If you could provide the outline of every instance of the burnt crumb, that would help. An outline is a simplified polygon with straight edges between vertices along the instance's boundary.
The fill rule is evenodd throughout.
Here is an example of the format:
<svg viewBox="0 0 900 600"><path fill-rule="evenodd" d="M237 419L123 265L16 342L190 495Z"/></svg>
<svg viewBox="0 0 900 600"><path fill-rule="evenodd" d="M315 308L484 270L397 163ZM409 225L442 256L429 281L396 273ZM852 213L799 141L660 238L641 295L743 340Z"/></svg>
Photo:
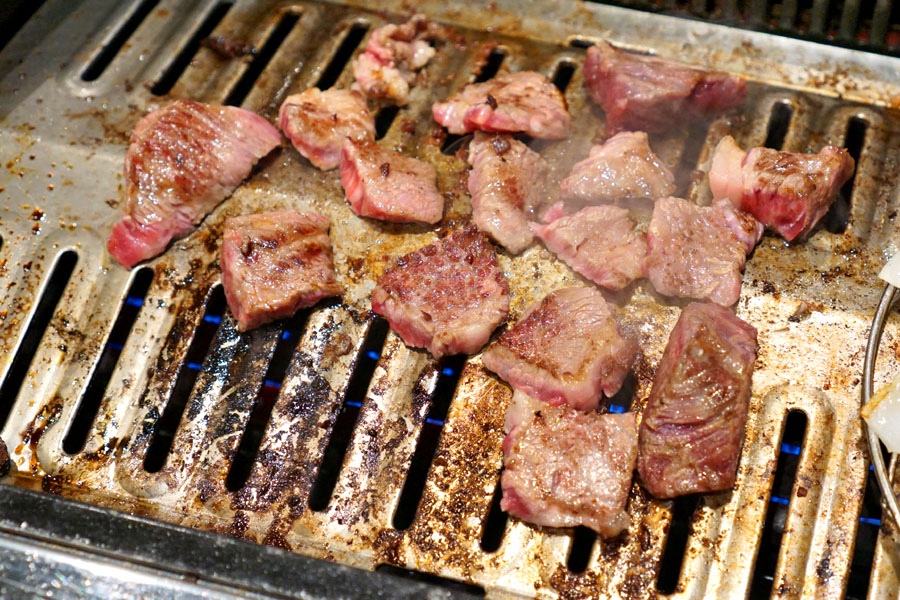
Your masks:
<svg viewBox="0 0 900 600"><path fill-rule="evenodd" d="M202 46L208 48L223 58L234 58L244 56L254 56L259 53L254 46L248 43L238 40L233 40L225 36L210 36L201 41Z"/></svg>
<svg viewBox="0 0 900 600"><path fill-rule="evenodd" d="M232 532L235 537L243 537L249 525L249 518L247 514L241 511L237 511L234 516L232 524Z"/></svg>
<svg viewBox="0 0 900 600"><path fill-rule="evenodd" d="M38 208L35 208L31 215L31 219L35 221L39 221L43 219L44 215L44 211Z"/></svg>
<svg viewBox="0 0 900 600"><path fill-rule="evenodd" d="M389 176L390 172L390 164L386 162L380 165L380 169L381 175L382 178L386 178Z"/></svg>
<svg viewBox="0 0 900 600"><path fill-rule="evenodd" d="M805 487L801 486L799 486L797 492L797 497L802 498L806 497L808 493L808 491Z"/></svg>
<svg viewBox="0 0 900 600"><path fill-rule="evenodd" d="M806 319L810 316L811 312L811 308L809 304L802 300L798 305L794 312L788 318L788 322L796 323Z"/></svg>
<svg viewBox="0 0 900 600"><path fill-rule="evenodd" d="M497 155L501 156L509 150L511 146L510 142L504 137L495 137L492 141L492 146L494 150Z"/></svg>
<svg viewBox="0 0 900 600"><path fill-rule="evenodd" d="M199 496L200 501L204 503L208 501L215 491L215 487L213 483L208 480L204 480L198 484Z"/></svg>
<svg viewBox="0 0 900 600"><path fill-rule="evenodd" d="M776 290L775 285L768 281L764 280L760 282L760 287L763 293L770 294L775 294Z"/></svg>
<svg viewBox="0 0 900 600"><path fill-rule="evenodd" d="M493 109L496 109L498 106L497 100L490 94L487 94L485 103Z"/></svg>
<svg viewBox="0 0 900 600"><path fill-rule="evenodd" d="M897 216L898 212L897 211L893 211L887 215L887 219L890 220L894 220Z"/></svg>

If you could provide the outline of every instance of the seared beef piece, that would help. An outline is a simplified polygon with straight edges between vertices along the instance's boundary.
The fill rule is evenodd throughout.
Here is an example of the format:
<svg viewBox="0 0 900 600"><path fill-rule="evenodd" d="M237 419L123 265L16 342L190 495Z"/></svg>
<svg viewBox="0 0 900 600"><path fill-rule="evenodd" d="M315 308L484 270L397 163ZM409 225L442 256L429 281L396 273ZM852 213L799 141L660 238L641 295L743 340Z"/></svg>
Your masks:
<svg viewBox="0 0 900 600"><path fill-rule="evenodd" d="M365 50L353 63L353 71L356 83L353 87L359 89L370 98L388 99L399 105L408 104L410 88L415 82L418 71L425 66L435 54L435 49L426 41L438 36L443 28L430 22L422 15L417 15L402 25L389 24L375 30L370 37Z"/></svg>
<svg viewBox="0 0 900 600"><path fill-rule="evenodd" d="M625 130L661 132L680 127L688 120L698 117L708 117L743 103L746 97L746 82L733 75L691 67L678 62L619 50L607 43L603 42L589 48L584 67L584 75L591 98L603 107L606 114L607 135Z"/></svg>
<svg viewBox="0 0 900 600"><path fill-rule="evenodd" d="M1 438L0 440L0 477L6 475L10 469L10 459L7 448L5 444Z"/></svg>
<svg viewBox="0 0 900 600"><path fill-rule="evenodd" d="M548 78L538 72L528 71L502 74L486 82L469 84L459 93L445 101L434 104L432 110L434 119L454 134L462 134L478 130L490 132L523 132L535 138L566 138L570 119L564 97Z"/></svg>
<svg viewBox="0 0 900 600"><path fill-rule="evenodd" d="M299 152L315 166L324 170L336 169L340 164L342 144L348 138L358 141L374 140L375 127L373 119L360 93L332 88L324 92L313 87L301 93L289 96L281 106L279 114L280 127Z"/></svg>
<svg viewBox="0 0 900 600"><path fill-rule="evenodd" d="M297 310L314 305L321 299L342 294L343 288L337 283L328 231L330 224L326 217L313 212L282 211L229 218L225 223L221 253L222 284L230 308L237 321L239 331L246 331L274 320L292 316Z"/></svg>
<svg viewBox="0 0 900 600"><path fill-rule="evenodd" d="M140 120L133 131L124 167L125 191L124 216L113 228L107 244L109 253L127 269L162 252L171 240L187 234L246 178L256 162L281 143L279 131L256 113L233 107L211 106L187 100L179 100L163 109L154 111Z"/></svg>
<svg viewBox="0 0 900 600"><path fill-rule="evenodd" d="M483 353L484 365L505 380L515 389L553 405L566 404L576 409L588 411L597 408L602 392L609 398L619 390L637 355L637 345L623 335L614 316L600 292L588 287L574 287L557 290L529 307L517 324L502 336Z"/></svg>
<svg viewBox="0 0 900 600"><path fill-rule="evenodd" d="M682 199L669 197L656 201L648 231L648 250L644 270L656 290L665 295L709 300L729 307L739 299L741 285L741 275L746 259L762 235L763 227L750 215L737 211L726 201L721 201L710 207L699 207Z"/></svg>
<svg viewBox="0 0 900 600"><path fill-rule="evenodd" d="M509 293L507 281L498 264L493 246L474 226L468 226L434 243L402 257L381 277L372 293L372 310L387 318L392 329L409 345L427 348L437 359L445 355L475 353L486 343L494 329L508 317Z"/></svg>
<svg viewBox="0 0 900 600"><path fill-rule="evenodd" d="M675 191L674 177L671 171L651 150L646 132L622 132L609 139L603 144L592 147L588 158L576 164L567 178L561 182L562 191L568 197L588 203L613 202L624 199L655 199L671 195Z"/></svg>
<svg viewBox="0 0 900 600"><path fill-rule="evenodd" d="M468 161L472 166L468 181L468 190L471 195L473 221L477 227L513 254L518 254L531 244L533 236L527 222L533 210L544 198L544 183L549 168L541 156L510 136L503 134L487 134L477 131L470 145Z"/></svg>
<svg viewBox="0 0 900 600"><path fill-rule="evenodd" d="M640 426L638 470L645 487L657 498L670 498L686 494L711 492L729 489L733 485L743 439L753 371L757 350L757 331L726 309L712 303L690 303L683 311L673 330L657 371Z"/></svg>
<svg viewBox="0 0 900 600"><path fill-rule="evenodd" d="M635 225L627 209L609 205L587 207L570 216L564 216L563 203L556 203L545 215L546 225L532 223L531 228L538 237L542 239L547 247L576 271L594 282L611 290L620 290L643 275L643 267L647 249L646 236L635 232Z"/></svg>
<svg viewBox="0 0 900 600"><path fill-rule="evenodd" d="M503 443L505 469L501 476L502 497L501 508L517 518L540 526L559 527L586 526L606 537L614 537L627 527L629 520L625 510L637 456L637 430L634 413L612 414L584 413L565 406L549 406L516 391L507 421L509 432Z"/></svg>
<svg viewBox="0 0 900 600"><path fill-rule="evenodd" d="M348 201L357 215L396 222L412 222L437 223L442 217L444 201L436 186L436 173L428 163L385 149L370 141L356 141L347 139L344 143L340 168L341 181Z"/></svg>
<svg viewBox="0 0 900 600"><path fill-rule="evenodd" d="M828 145L816 154L790 153L762 147L752 149L745 153L729 135L720 141L715 151L709 175L710 187L716 199L728 199L738 208L751 214L765 225L772 228L789 242L809 233L828 210L843 185L853 174L855 162L846 149Z"/></svg>

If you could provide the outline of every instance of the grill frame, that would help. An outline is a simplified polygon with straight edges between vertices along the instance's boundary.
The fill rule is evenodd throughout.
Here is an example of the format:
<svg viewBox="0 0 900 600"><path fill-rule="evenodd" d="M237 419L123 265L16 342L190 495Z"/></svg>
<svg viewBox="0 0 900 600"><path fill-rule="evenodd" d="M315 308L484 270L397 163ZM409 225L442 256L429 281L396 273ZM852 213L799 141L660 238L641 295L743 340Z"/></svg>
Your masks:
<svg viewBox="0 0 900 600"><path fill-rule="evenodd" d="M659 54L678 58L688 56L692 62L751 74L756 80L777 81L785 88L773 96L772 103L786 97L798 107L798 114L803 114L804 91L815 90L817 96L835 96L844 93L845 99L868 103L870 106L851 106L840 113L863 114L871 123L885 120L875 107L893 104L893 98L900 97L900 92L889 76L891 68L898 63L885 57L876 57L869 61L867 55L751 33L664 17L635 17L634 13L618 8L585 6L578 8L589 16L573 11L567 3L547 3L543 7L547 9L541 16L531 15L512 21L509 16L516 4L499 2L493 11L454 12L454 6L425 5L425 11L443 21L455 22L464 27L474 25L482 16L489 15L498 34L510 36L506 38L511 45L521 37L538 38L539 40L565 40L577 34L584 35L585 27L591 30L589 37L607 37L615 24L615 35L610 36L622 45L644 49L647 37L667 31L684 33L686 39L701 40L714 48L700 48L693 44L687 51L678 44L654 43L655 49ZM55 241L50 236L37 236L44 248L53 248L53 242L59 248L80 246L81 257L73 277L75 291L67 290L63 306L77 308L68 312L73 322L90 323L88 330L103 335L92 335L90 343L79 342L76 332L85 330L83 327L67 327L59 317L59 310L34 363L66 364L66 372L52 373L50 377L31 377L38 382L36 395L52 400L54 396L69 397L76 395L80 384L72 383L89 377L95 365L92 359L85 360L86 367L73 366L73 361L54 352L60 345L79 344L88 355L98 355L124 297L121 292L115 291L127 289L131 275L127 276L113 268L101 278L89 275L90 265L104 264L103 248L97 249L97 239L102 239L105 226L93 226L94 223L107 223L110 211L92 215L90 207L85 207L85 214L71 212L62 219L71 222L74 215L81 224L71 230L61 228L64 233L56 235ZM167 50L164 54L157 39L176 40L166 48L179 48L187 42L189 31L184 27L166 24L166 17L152 13L150 18L159 20L161 28L155 30L142 24L124 49L112 62L109 69L94 82L79 83L75 75L90 60L90 56L80 58L55 78L54 82L66 85L66 91L79 100L70 104L90 105L85 99L92 97L105 99L111 109L102 118L89 110L82 116L68 116L71 129L81 129L78 135L87 138L94 136L98 139L97 147L94 149L102 164L82 175L73 186L77 191L69 191L67 194L83 193L89 196L97 194L93 187L108 191L109 185L103 182L112 172L117 172L121 163L121 143L136 115L142 111L139 109L121 110L115 99L122 96L134 98L130 91L124 90L120 78L137 73L151 78L170 62L173 53ZM393 397L379 397L388 405L395 401L406 404L415 421L414 427L397 436L399 456L397 460L372 475L378 481L396 481L398 477L402 485L402 473L397 467L412 453L428 405L409 392L418 386L426 394L435 386L437 374L420 353L407 351L395 338L389 339L389 351L381 368L385 373L407 371L413 375L404 378L406 390ZM742 460L742 475L752 472L765 473L766 461L753 461L750 465L746 457L759 449L772 461L773 454L767 450L776 444L772 431L777 430L777 422L786 406L799 406L822 411L827 421L828 395L811 394L818 399L818 404L798 396L797 390L787 390L783 395L775 392L767 398L754 398L754 418L775 425L757 439L749 439ZM202 316L202 302L189 306L188 310L158 310L154 317L141 321L137 333L182 328L189 333L182 341L149 339L136 349L133 342L128 355L121 359L127 362L129 357L145 353L153 356L166 352L180 353L190 342L190 332L195 330ZM65 407L64 412L32 410L26 416L17 416L16 424L31 423L49 434L38 441L31 438L39 458L27 456L30 450L26 445L24 452L17 452L17 457L26 459L25 463L40 460L40 464L57 468L63 473L73 460L52 447L62 438L62 427L46 427L56 421L65 422L71 414L71 405L51 404ZM192 236L188 241L175 245L182 249L172 253L176 258L169 262L167 257L157 261L157 273L169 271L167 285L190 284L192 280L215 280L213 260L206 260L199 267L187 267L188 256L206 243L202 236ZM318 556L327 556L348 563L372 568L377 561L405 563L409 558L396 554L371 555L365 549L361 556L354 550L354 540L348 539L346 531L341 533L329 530L316 533L336 542L325 546L300 547L299 550ZM371 322L360 312L340 306L327 306L311 317L312 325L307 325L307 332L333 330L332 325L325 326L329 319L337 320L337 328L353 339L358 349ZM677 595L685 597L703 595L704 592L726 595L726 581L716 580L715 575L712 581L702 578L710 573L709 567L700 564L705 553L701 548L702 540L694 540L687 553L688 554L684 568L698 576L690 581L703 581L681 591ZM134 511L145 512L172 521L176 516L155 513L141 504L134 505L121 502L121 498L101 498L95 491L86 493L62 485L63 478L53 472L44 481L45 488L75 497L80 497ZM565 557L569 536L558 536L541 547L540 535L530 535L520 526L514 532L519 542L531 545L534 553L541 555L548 565ZM896 233L892 228L878 230L878 214L873 205L871 211L857 208L849 235L858 235L874 241L874 245L884 245L884 240L890 233ZM35 23L52 19L47 14L59 9L51 1L4 53L3 57L32 57L28 50L41 33ZM48 167L53 157L37 157L33 168L26 162L29 149L24 147L33 142L34 135L25 130L15 129L20 138L10 142L24 148L20 161L34 171L23 176L29 190L39 189L44 184L41 171L44 163ZM127 479L132 491L139 491L152 500L155 495L164 495L169 483L160 484L160 477L149 477L133 469L117 473L119 483ZM789 307L774 301L766 292L752 291L749 285L755 278L763 277L769 265L752 264L745 279L745 291L755 302L765 303L775 317L783 317ZM255 374L262 362L258 362L270 350L279 329L273 326L261 334L264 339L251 342L259 345L250 351L257 358L240 367L244 371L227 376L231 381L241 378L241 373ZM664 531L669 509L661 503L652 504L638 492L633 495L632 504L650 512L648 518L658 531ZM250 90L244 106L261 107L265 110L268 103L264 99L272 96L280 82L270 80ZM713 531L720 527L721 511L714 500L712 504L704 504L695 523L698 527ZM796 51L800 63L809 62L798 67L797 64L777 65L777 61L762 61L751 51L762 46L776 54ZM18 274L5 271L0 275L0 285L11 282L31 282L37 292L34 297L41 297L47 278L35 274L22 276L21 268ZM801 556L784 556L779 567L782 576L802 581L805 567ZM466 564L436 563L419 567L453 577L476 580L471 574L466 574ZM18 230L10 237L15 242L34 239L30 234L29 209L18 209L20 212L12 221ZM210 367L200 374L202 380L197 389L203 389L204 383L222 385L221 366L226 364L228 356L210 362ZM130 6L123 6L109 22L114 23L105 31L98 31L93 37L97 48L116 30L115 24L128 19ZM846 238L821 236L809 243L820 253L839 251ZM752 570L753 557L732 548L726 562L737 565L745 581L747 571ZM11 348L6 348L0 358L15 356L16 344L21 342L21 328L10 328L7 321L0 331L0 337L15 342ZM631 595L629 580L636 585L649 583L642 592L652 591L652 578L628 580L629 572L617 575L614 583L619 586L619 593ZM427 233L415 231L405 236L391 252L398 251L397 248L413 248L430 239ZM820 62L821 57L846 59L845 78L827 78L828 73L835 69ZM86 313L78 313L78 298L100 299L102 313L89 318ZM110 435L104 439L95 439L89 450L97 454L124 452L117 444L110 444ZM228 531L231 524L212 519L187 519L193 526ZM294 378L310 380L321 365L302 365L302 361L297 361ZM500 462L496 449L489 450L489 440L483 440L485 451L493 452L483 466L482 473L495 472ZM473 372L477 365L467 373L461 383L470 392L485 383L479 374ZM584 577L571 577L560 583L560 589L572 592L590 583ZM375 498L379 500L376 515L382 521L395 507L396 499ZM226 327L221 330L218 348L229 344L247 344ZM85 487L108 488L109 471L97 474L94 479L88 477ZM36 68L25 67L26 81L38 78L40 73L47 70L46 60L30 64ZM246 409L252 402L261 380L241 390L243 405ZM322 59L331 53L339 40L320 48L309 62L322 65ZM759 118L744 132L746 138L757 139L763 133L764 123ZM194 11L185 17L195 23L211 9L211 3L195 5ZM339 382L334 387L326 412L333 415L342 395ZM496 394L497 412L501 414L504 401L502 385L490 384L488 394ZM191 78L190 73L177 83L173 95L202 83ZM351 445L349 464L352 468L353 460L362 460L366 456L366 445ZM479 414L479 407L456 404L451 409L456 416ZM270 15L260 29L259 39L264 39L277 26L277 19ZM245 66L234 63L224 68L225 74L219 76L237 80ZM255 184L251 181L248 187L250 191L238 191L238 201L244 203L244 208L253 204L251 197ZM338 370L352 372L354 361L345 354L334 358L341 366ZM107 397L129 397L129 386L120 385L107 391ZM795 127L793 138L789 129L785 145L801 146L806 143ZM282 63L291 52L286 52L266 67L280 73L285 71ZM50 47L61 54L66 51L68 43L64 35L52 42ZM852 538L834 545L836 555L847 556L848 546L852 548ZM288 38L286 43L293 53L305 52L302 40ZM859 479L859 456L851 462L851 487ZM404 13L403 3L386 3L380 6L390 13ZM310 332L301 347L311 349L318 343L320 349L325 342L319 341ZM409 143L399 134L396 126L389 132L388 143ZM873 262L854 276L863 280L872 271L880 258L875 255ZM382 549L404 548L390 539L376 540ZM23 85L23 96L33 99L42 83L38 83L38 88L29 88L30 82ZM374 422L379 412L370 410L361 415L361 423ZM191 68L195 74L203 71L203 61L209 62L208 55L197 60ZM0 65L0 75L11 75L14 60ZM555 266L548 277L567 277L563 267ZM858 338L860 325L855 316L849 318L855 334L848 337ZM345 476L342 491L338 495L345 498L353 488ZM365 284L350 292L357 300L365 296ZM119 412L107 418L128 422L129 414ZM875 292L864 291L858 304L863 306ZM28 322L31 307L23 306L20 314L23 315L22 322ZM21 427L14 428L8 423L5 431L21 437ZM175 371L153 375L158 380L175 377ZM0 249L0 258L17 259L15 253L11 257L6 247ZM142 389L147 381L137 379L130 383L132 388ZM161 3L161 8L171 9L182 5L175 1ZM591 560L597 560L603 553L599 544L594 549ZM657 552L662 539L651 540L650 551ZM853 437L851 421L843 417L849 429L844 432L849 438ZM503 541L498 557L508 550L512 542ZM824 589L833 591L842 588L842 584L829 583ZM141 60L142 48L158 49ZM696 189L695 200L704 202L702 189ZM433 485L435 474L441 475L441 468L433 468L430 476ZM301 477L303 487L313 484L309 476ZM777 250L771 243L767 249L769 260ZM0 101L0 112L14 103ZM461 211L459 201L452 203L451 211ZM327 435L316 438L321 450ZM666 332L660 333L656 343L664 343ZM492 593L505 587L501 578ZM40 262L46 273L49 272L49 261ZM669 307L669 321L675 315L675 307ZM279 537L267 538L268 543L279 543ZM219 393L213 388L207 388L207 396ZM460 68L460 77L468 76L468 70ZM891 587L889 583L879 590L885 594ZM496 427L496 415L487 417L487 422L494 422ZM799 593L797 590L786 589L784 595ZM472 58L467 56L464 67L470 67ZM218 216L208 221L219 219L226 208L217 211ZM861 285L858 281L852 284L855 293ZM771 415L759 411L764 404ZM37 126L38 131L48 131L46 126ZM196 290L196 294L206 295L205 289ZM8 170L11 177L17 177L15 170ZM547 573L532 574L546 579ZM468 509L459 507L461 517ZM176 487L180 480L169 478ZM245 7L249 3L237 3L236 7ZM817 589L814 581L808 591ZM808 66L812 74L802 73ZM150 380L152 377L146 372L140 372ZM9 296L2 298L4 308ZM642 373L646 381L651 373ZM373 17L373 22L378 23L379 15ZM18 260L20 268L26 260ZM896 331L896 323L888 326ZM372 390L377 390L379 385L374 383ZM28 247L19 256L27 255ZM227 87L220 92L224 98ZM873 184L872 190L882 190ZM24 405L21 393L19 405ZM740 528L740 522L730 522ZM700 163L707 159L701 154ZM450 179L454 174L441 176ZM759 506L752 510L759 514ZM84 44L71 44L83 48ZM640 396L645 396L646 386ZM765 108L765 101L758 107ZM849 403L842 410L850 409ZM801 512L795 508L792 514ZM426 503L425 509L433 508ZM514 307L520 312L522 306ZM346 72L341 77L346 81ZM466 486L459 488L463 493ZM442 514L436 509L435 515ZM180 301L189 304L184 298Z"/></svg>

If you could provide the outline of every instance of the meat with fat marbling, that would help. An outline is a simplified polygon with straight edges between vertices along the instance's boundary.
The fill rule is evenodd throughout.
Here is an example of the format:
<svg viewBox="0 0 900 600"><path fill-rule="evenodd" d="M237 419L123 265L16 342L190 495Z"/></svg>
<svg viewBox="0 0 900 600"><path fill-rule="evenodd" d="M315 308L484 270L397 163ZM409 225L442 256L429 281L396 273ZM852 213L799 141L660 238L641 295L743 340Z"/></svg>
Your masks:
<svg viewBox="0 0 900 600"><path fill-rule="evenodd" d="M221 252L222 283L228 304L242 332L274 320L292 316L297 310L314 305L321 299L342 294L343 289L337 282L328 232L330 224L328 218L313 212L282 211L232 217L225 222Z"/></svg>
<svg viewBox="0 0 900 600"><path fill-rule="evenodd" d="M567 136L570 118L564 97L547 77L537 72L528 71L502 74L486 82L469 84L461 92L442 102L435 103L432 108L434 119L454 134L463 134L478 130L489 132L522 132L536 138L562 138Z"/></svg>
<svg viewBox="0 0 900 600"><path fill-rule="evenodd" d="M603 393L609 398L620 389L637 355L637 345L623 333L600 291L585 287L571 287L555 291L529 307L518 322L485 351L482 358L485 366L506 381L515 389L553 405L565 404L580 410L592 410L597 407Z"/></svg>
<svg viewBox="0 0 900 600"><path fill-rule="evenodd" d="M473 221L478 228L511 253L518 254L531 244L533 235L528 225L528 219L532 212L544 199L544 184L549 168L539 154L531 150L524 144L505 134L487 134L477 131L469 147L468 161L472 166L468 180L468 189L471 196Z"/></svg>
<svg viewBox="0 0 900 600"><path fill-rule="evenodd" d="M726 73L700 69L674 61L620 50L603 41L588 48L583 74L592 99L604 108L608 135L625 130L655 132L663 132L681 127L692 118L711 116L743 103L746 97L746 83L739 77Z"/></svg>
<svg viewBox="0 0 900 600"><path fill-rule="evenodd" d="M506 278L498 264L494 248L484 235L469 225L436 242L402 257L380 278L372 293L372 310L386 318L392 328L408 345L427 348L437 359L446 355L474 353L486 343L494 329L507 318L509 306L509 292Z"/></svg>
<svg viewBox="0 0 900 600"><path fill-rule="evenodd" d="M612 414L584 413L565 406L547 406L517 391L514 395L507 422L511 427L503 443L504 465L501 481L502 492L501 509L520 519L540 526L559 527L587 526L605 537L614 537L627 527L629 520L625 510L637 456L637 430L634 413Z"/></svg>
<svg viewBox="0 0 900 600"><path fill-rule="evenodd" d="M843 185L853 174L855 162L846 149L828 145L816 154L793 153L760 147L744 152L730 135L719 142L714 154L709 176L710 187L715 199L728 199L738 208L751 214L763 224L775 230L789 242L808 234L828 211Z"/></svg>
<svg viewBox="0 0 900 600"><path fill-rule="evenodd" d="M374 119L368 110L362 96L357 92L332 88L325 91L311 88L301 93L288 96L282 104L279 113L279 121L281 129L300 153L319 169L329 170L340 166L342 146L347 138L357 141L374 140L375 128Z"/></svg>
<svg viewBox="0 0 900 600"><path fill-rule="evenodd" d="M720 201L711 207L699 207L683 199L669 197L656 201L648 231L648 250L645 263L645 273L657 292L664 295L709 300L724 306L731 306L739 299L742 273L747 257L761 237L763 228L752 216L736 210L726 201Z"/></svg>
<svg viewBox="0 0 900 600"><path fill-rule="evenodd" d="M647 134L642 132L620 132L601 145L592 146L588 157L574 166L569 176L561 182L561 188L565 196L587 203L612 202L627 199L655 199L671 195L675 190L674 176L667 166L654 154L649 145Z"/></svg>
<svg viewBox="0 0 900 600"><path fill-rule="evenodd" d="M170 241L187 234L246 178L257 161L281 143L281 136L278 130L257 114L236 107L207 105L187 100L178 100L167 107L151 112L138 122L132 134L124 166L125 197L123 218L113 228L107 243L108 252L122 265L129 268L164 251Z"/></svg>
<svg viewBox="0 0 900 600"><path fill-rule="evenodd" d="M569 216L565 216L562 203L556 203L545 215L546 225L531 224L532 229L548 248L576 271L599 285L615 291L624 288L633 281L643 276L643 268L647 247L646 236L635 232L635 225L627 209L609 205L587 207Z"/></svg>
<svg viewBox="0 0 900 600"><path fill-rule="evenodd" d="M657 498L670 498L687 494L721 491L733 487L745 429L752 375L757 351L757 331L723 307L709 303L690 303L683 311L671 334L656 374L640 425L638 470L644 486Z"/></svg>
<svg viewBox="0 0 900 600"><path fill-rule="evenodd" d="M370 98L387 99L399 105L406 105L409 100L410 89L415 83L418 71L424 67L437 52L427 41L438 37L442 30L440 26L430 22L422 15L415 15L407 22L399 25L389 24L376 29L371 35L364 52L354 61L352 66L357 88Z"/></svg>
<svg viewBox="0 0 900 600"><path fill-rule="evenodd" d="M340 172L341 182L348 201L355 213L361 216L396 222L419 222L434 224L442 219L444 201L436 186L436 174L434 169L427 163L381 147L373 142L347 139L343 145Z"/></svg>

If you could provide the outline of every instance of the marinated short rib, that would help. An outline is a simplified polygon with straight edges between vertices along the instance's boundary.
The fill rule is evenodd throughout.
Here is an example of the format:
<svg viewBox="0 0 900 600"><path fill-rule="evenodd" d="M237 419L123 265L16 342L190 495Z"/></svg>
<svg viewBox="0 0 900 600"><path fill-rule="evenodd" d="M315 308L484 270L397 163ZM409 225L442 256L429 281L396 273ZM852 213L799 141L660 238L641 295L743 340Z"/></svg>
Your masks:
<svg viewBox="0 0 900 600"><path fill-rule="evenodd" d="M281 136L278 130L257 114L239 108L207 105L187 100L178 100L167 107L151 112L140 120L133 131L124 166L125 196L123 219L113 227L107 245L108 251L120 263L127 268L161 253L173 239L186 235L248 176L255 163L281 143Z"/></svg>
<svg viewBox="0 0 900 600"><path fill-rule="evenodd" d="M355 213L361 216L396 222L421 222L431 224L437 223L442 217L444 201L436 186L436 173L430 165L424 162L381 147L370 141L361 142L347 139L344 143L340 168L341 182L348 201Z"/></svg>
<svg viewBox="0 0 900 600"><path fill-rule="evenodd" d="M477 131L469 147L469 162L472 166L468 181L468 189L471 196L473 221L478 228L513 254L518 254L531 244L533 235L527 223L533 209L544 199L544 184L549 168L541 156L510 136L503 134L487 134Z"/></svg>
<svg viewBox="0 0 900 600"><path fill-rule="evenodd" d="M566 137L570 120L564 97L548 78L538 72L529 71L501 74L486 82L469 84L462 91L443 102L434 103L432 110L434 119L454 134L463 134L478 130L490 132L523 132L535 138L561 138Z"/></svg>
<svg viewBox="0 0 900 600"><path fill-rule="evenodd" d="M11 464L10 459L7 448L5 444L1 438L0 441L0 477L4 476L10 469Z"/></svg>
<svg viewBox="0 0 900 600"><path fill-rule="evenodd" d="M745 153L730 135L720 141L715 151L709 175L710 187L716 199L728 199L738 208L751 214L765 225L775 230L789 242L808 234L828 211L843 185L853 174L855 162L846 149L828 145L816 154L793 153L758 147Z"/></svg>
<svg viewBox="0 0 900 600"><path fill-rule="evenodd" d="M423 15L415 15L412 19L400 25L388 24L373 31L365 50L353 63L353 71L357 87L368 97L389 100L399 105L408 104L410 88L414 85L417 78L417 72L425 66L435 54L435 50L427 41L440 35L441 27L429 22Z"/></svg>
<svg viewBox="0 0 900 600"><path fill-rule="evenodd" d="M497 262L495 251L488 239L473 226L468 226L434 243L402 257L381 277L372 293L372 310L388 319L391 327L408 345L427 348L435 358L455 354L470 354L479 350L488 340L493 330L507 318L509 306L509 293L507 281Z"/></svg>
<svg viewBox="0 0 900 600"><path fill-rule="evenodd" d="M699 117L708 117L742 104L746 97L746 83L740 78L730 74L699 69L674 61L619 50L607 43L603 42L588 48L584 69L586 84L592 99L602 106L606 114L607 135L624 130L662 132L683 126L686 120Z"/></svg>
<svg viewBox="0 0 900 600"><path fill-rule="evenodd" d="M328 218L313 212L299 212L291 210L233 217L226 220L221 251L222 282L227 301L241 332L281 318L290 317L300 309L314 305L321 299L342 294L343 290L336 279L328 231L330 224Z"/></svg>
<svg viewBox="0 0 900 600"><path fill-rule="evenodd" d="M633 281L643 276L643 267L647 249L646 236L635 232L635 225L627 209L609 205L587 207L569 216L564 216L563 203L556 203L545 215L546 225L532 223L531 228L549 249L576 271L599 285L615 291L624 288Z"/></svg>
<svg viewBox="0 0 900 600"><path fill-rule="evenodd" d="M560 183L565 196L587 203L612 202L624 199L655 199L671 195L675 190L674 176L668 168L651 150L646 132L620 132L602 144L592 147L588 157L574 166L569 176Z"/></svg>
<svg viewBox="0 0 900 600"><path fill-rule="evenodd" d="M298 151L316 167L323 170L335 169L340 165L342 145L347 138L359 141L374 140L375 127L373 117L369 112L361 95L357 92L332 88L323 92L314 87L301 93L289 96L281 106L279 114L280 127Z"/></svg>
<svg viewBox="0 0 900 600"><path fill-rule="evenodd" d="M728 201L720 201L711 207L699 207L682 199L669 197L656 201L648 231L648 251L645 263L645 273L657 292L665 295L708 300L724 306L731 306L739 299L741 285L741 275L748 255L762 236L763 228L752 216L734 209Z"/></svg>
<svg viewBox="0 0 900 600"><path fill-rule="evenodd" d="M670 498L687 494L721 491L732 487L743 440L753 371L757 350L757 331L723 307L708 303L690 303L683 311L671 334L656 374L640 426L638 470L644 486L657 498Z"/></svg>
<svg viewBox="0 0 900 600"><path fill-rule="evenodd" d="M624 336L612 312L600 292L588 287L574 287L557 290L530 306L517 324L502 335L483 355L483 364L510 384L513 388L552 405L567 405L576 409L588 411L597 408L602 393L609 397L619 390L637 355L637 344Z"/></svg>
<svg viewBox="0 0 900 600"><path fill-rule="evenodd" d="M586 526L606 537L614 537L628 526L629 520L625 510L637 456L637 430L634 413L612 414L584 413L565 406L548 406L517 391L507 419L508 425L512 425L503 443L505 469L501 477L502 496L501 509L518 518L540 526L557 527Z"/></svg>

